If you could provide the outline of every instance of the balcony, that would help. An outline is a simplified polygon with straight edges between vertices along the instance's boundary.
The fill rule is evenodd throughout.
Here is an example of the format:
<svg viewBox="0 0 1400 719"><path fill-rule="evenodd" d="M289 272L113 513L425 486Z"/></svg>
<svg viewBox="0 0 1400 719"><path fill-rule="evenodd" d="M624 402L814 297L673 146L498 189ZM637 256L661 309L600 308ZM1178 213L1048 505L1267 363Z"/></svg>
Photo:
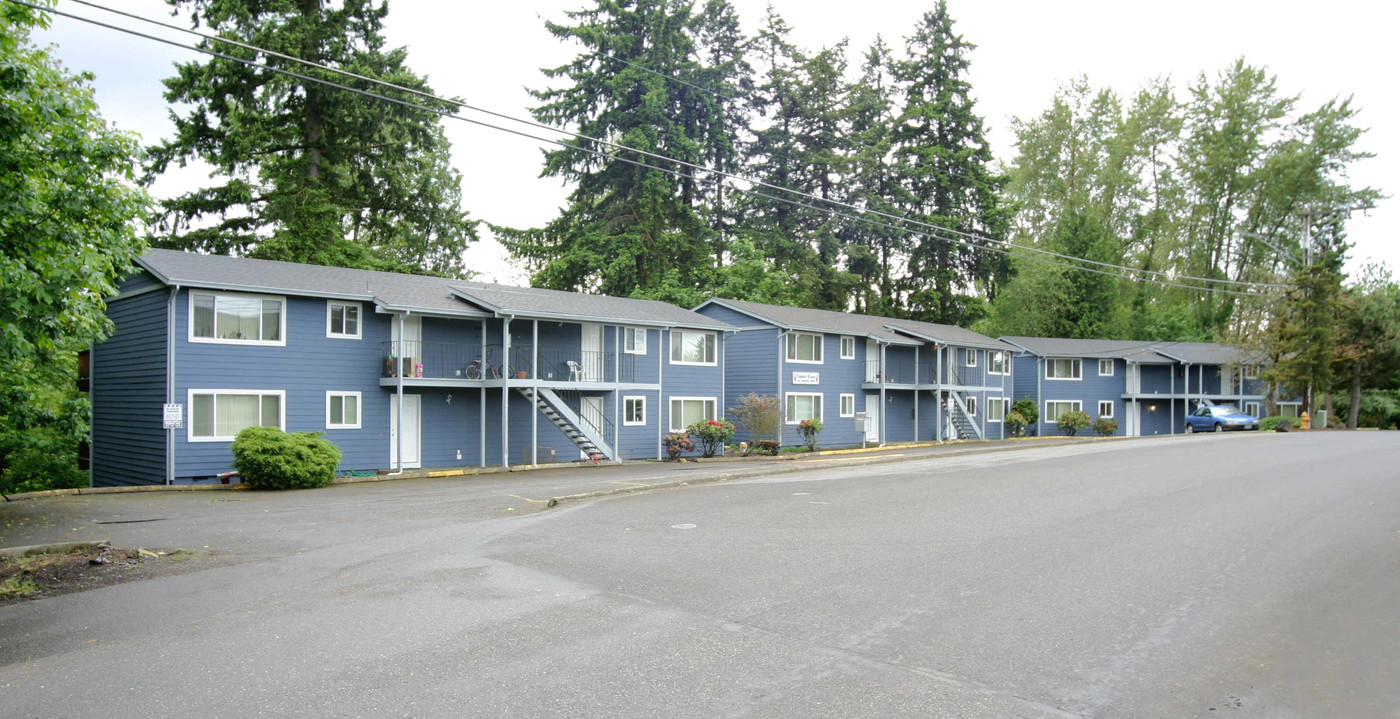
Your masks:
<svg viewBox="0 0 1400 719"><path fill-rule="evenodd" d="M882 375L881 364L878 360L866 361L864 383L869 384L887 384L912 385L916 383L917 368L915 362L911 360L887 360L884 364Z"/></svg>
<svg viewBox="0 0 1400 719"><path fill-rule="evenodd" d="M514 345L507 356L500 344L492 345L417 341L381 342L383 351L382 378L396 378L400 372L405 379L424 380L457 380L473 382L512 379L530 379L535 366L539 366L538 381L576 384L628 382L635 382L635 355L575 350L541 349L538 353L530 344Z"/></svg>

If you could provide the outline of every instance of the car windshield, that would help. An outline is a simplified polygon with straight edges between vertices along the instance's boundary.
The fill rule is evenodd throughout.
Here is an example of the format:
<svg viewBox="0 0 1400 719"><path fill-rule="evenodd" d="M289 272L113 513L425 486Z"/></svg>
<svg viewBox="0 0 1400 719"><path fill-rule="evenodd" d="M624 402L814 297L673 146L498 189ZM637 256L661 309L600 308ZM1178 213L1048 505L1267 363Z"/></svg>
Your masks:
<svg viewBox="0 0 1400 719"><path fill-rule="evenodd" d="M1240 412L1239 408L1233 405L1217 405L1212 408L1213 413L1217 415L1239 414Z"/></svg>

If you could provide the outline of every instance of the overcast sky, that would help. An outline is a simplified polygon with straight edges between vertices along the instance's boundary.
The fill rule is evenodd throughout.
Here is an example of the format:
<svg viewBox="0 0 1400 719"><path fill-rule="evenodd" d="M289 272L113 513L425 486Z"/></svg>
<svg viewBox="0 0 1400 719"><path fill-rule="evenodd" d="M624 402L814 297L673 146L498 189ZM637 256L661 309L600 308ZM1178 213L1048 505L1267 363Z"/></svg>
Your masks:
<svg viewBox="0 0 1400 719"><path fill-rule="evenodd" d="M1394 35L1400 15L1396 5L1355 0L1329 2L1237 2L1233 0L1158 2L1063 0L949 0L957 31L979 48L971 55L970 79L997 159L1009 163L1014 156L1011 117L1031 118L1047 108L1059 84L1081 75L1130 96L1149 78L1169 77L1182 87L1204 72L1214 76L1239 56L1276 74L1282 93L1301 95L1299 109L1306 112L1335 97L1353 97L1361 126L1370 128L1358 147L1377 156L1354 166L1353 186L1372 186L1392 195L1400 184L1400 106L1394 73L1400 66L1400 46ZM524 118L531 101L523 88L546 85L539 68L563 64L577 50L554 39L542 26L545 19L564 21L564 11L592 5L581 0L524 0L445 2L438 0L391 0L386 32L391 45L408 46L410 68L427 75L437 93L459 97L484 108ZM171 62L191 59L193 53L60 17L40 40L58 44L57 55L72 69L96 73L97 98L105 117L151 143L170 132L160 79L171 75ZM446 127L463 180L463 207L475 218L515 227L541 226L555 216L569 190L556 179L540 179L540 144L500 132L449 120ZM878 34L898 50L930 3L870 0L855 3L771 0L793 30L793 41L810 50L849 38L851 64ZM1349 225L1354 265L1371 258L1400 270L1400 203L1386 198L1365 217L1358 213ZM468 264L494 281L522 283L524 275L506 264L500 246L488 239L475 249ZM159 0L105 0L110 6L169 21L169 10ZM755 29L769 3L764 0L733 0L748 31ZM61 0L58 9L107 20L114 16ZM176 178L154 188L168 193L188 179Z"/></svg>

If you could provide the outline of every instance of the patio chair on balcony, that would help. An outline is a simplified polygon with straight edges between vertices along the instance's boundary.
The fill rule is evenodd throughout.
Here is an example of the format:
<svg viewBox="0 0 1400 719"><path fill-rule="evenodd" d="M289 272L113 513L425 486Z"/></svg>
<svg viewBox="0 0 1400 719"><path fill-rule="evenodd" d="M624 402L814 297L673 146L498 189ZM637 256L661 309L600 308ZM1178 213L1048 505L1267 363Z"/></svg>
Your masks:
<svg viewBox="0 0 1400 719"><path fill-rule="evenodd" d="M569 360L565 363L569 366L569 381L574 382L579 382L586 381L582 367L577 361Z"/></svg>

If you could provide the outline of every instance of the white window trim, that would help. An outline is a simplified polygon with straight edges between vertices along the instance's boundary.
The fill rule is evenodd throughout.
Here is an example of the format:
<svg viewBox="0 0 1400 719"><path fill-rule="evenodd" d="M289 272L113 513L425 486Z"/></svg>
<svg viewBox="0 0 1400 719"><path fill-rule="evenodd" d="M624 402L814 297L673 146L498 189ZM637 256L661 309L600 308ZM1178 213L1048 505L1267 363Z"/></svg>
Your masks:
<svg viewBox="0 0 1400 719"><path fill-rule="evenodd" d="M794 332L788 333L785 337L785 358L788 363L820 365L824 364L824 334L808 332ZM823 359L811 360L794 359L792 356L795 346L793 339L798 336L810 336L814 338L814 347Z"/></svg>
<svg viewBox="0 0 1400 719"><path fill-rule="evenodd" d="M192 388L187 390L186 418L187 442L194 443L225 442L232 442L236 437L230 436L196 437L193 433L194 426L193 409L193 396L198 395L252 395L256 396L275 395L280 396L278 426L284 432L286 428L286 390L256 389L224 389ZM217 397L216 400L215 417L217 423Z"/></svg>
<svg viewBox="0 0 1400 719"><path fill-rule="evenodd" d="M1098 403L1098 417L1113 419L1115 416L1115 403L1111 400L1100 400ZM1103 413L1103 407L1107 403L1109 411L1107 413Z"/></svg>
<svg viewBox="0 0 1400 719"><path fill-rule="evenodd" d="M363 403L360 391L337 391L327 390L326 399L325 429L330 430L360 429L363 415ZM355 397L357 411L356 420L353 424L332 424L331 419L331 400L335 397ZM342 418L343 416L343 405L342 407Z"/></svg>
<svg viewBox="0 0 1400 719"><path fill-rule="evenodd" d="M978 350L971 348L965 348L965 362L964 366L968 368L974 368L978 366Z"/></svg>
<svg viewBox="0 0 1400 719"><path fill-rule="evenodd" d="M856 352L855 348L856 344L854 336L840 336L839 345L840 359L856 359ZM850 348L849 355L846 351L847 342L849 342Z"/></svg>
<svg viewBox="0 0 1400 719"><path fill-rule="evenodd" d="M359 302L348 302L331 300L327 302L326 321L326 337L333 339L352 339L357 340L362 339L364 315L363 305ZM356 330L355 334L337 333L332 330L332 320L333 308L338 306L344 308L356 308ZM285 303L284 305L284 316L285 314Z"/></svg>
<svg viewBox="0 0 1400 719"><path fill-rule="evenodd" d="M1054 424L1057 420L1050 419L1049 404L1068 404L1072 405L1072 409L1065 411L1078 411L1082 412L1082 400L1045 400L1041 423L1044 424Z"/></svg>
<svg viewBox="0 0 1400 719"><path fill-rule="evenodd" d="M965 402L967 409L967 413L969 417L977 417L977 396L967 396Z"/></svg>
<svg viewBox="0 0 1400 719"><path fill-rule="evenodd" d="M255 346L286 346L286 328L289 306L285 296L261 295L244 293L191 290L188 294L188 305L186 321L187 327L187 341L191 343L200 343ZM215 331L217 335L217 305L219 296L227 297L266 300L276 300L281 302L282 310L279 317L279 340L273 341L237 339L224 339L216 337L203 338L194 336L194 299L196 295L215 297Z"/></svg>
<svg viewBox="0 0 1400 719"><path fill-rule="evenodd" d="M646 396L624 396L623 401L623 426L645 426L647 423L647 417ZM630 402L639 402L641 406L642 421L632 421L628 419L627 404Z"/></svg>
<svg viewBox="0 0 1400 719"><path fill-rule="evenodd" d="M643 355L647 354L647 335L648 331L644 328L624 327L623 336L623 354ZM634 337L640 337L640 348L635 348L627 342L627 337L628 331L632 333Z"/></svg>
<svg viewBox="0 0 1400 719"><path fill-rule="evenodd" d="M788 409L791 405L792 398L797 397L815 397L820 399L820 405L818 416L814 418L824 423L825 402L823 392L787 392L784 396L784 402L783 415L785 424L795 426L801 423L802 419L787 420Z"/></svg>
<svg viewBox="0 0 1400 719"><path fill-rule="evenodd" d="M1257 401L1248 401L1244 403L1244 412L1258 418L1262 409L1262 404ZM1251 407L1253 408L1253 412L1250 411Z"/></svg>
<svg viewBox="0 0 1400 719"><path fill-rule="evenodd" d="M1115 376L1115 362L1111 359L1101 359L1098 360L1098 376L1103 377L1110 377ZM1105 362L1107 363L1108 369L1107 374L1103 371Z"/></svg>
<svg viewBox="0 0 1400 719"><path fill-rule="evenodd" d="M705 401L713 404L712 420L717 419L718 415L718 402L716 397L684 396L672 396L667 398L667 406L669 413L668 422L669 428L669 432L683 432L687 429L684 427L675 428L676 416L672 405L678 401L682 402L689 401Z"/></svg>
<svg viewBox="0 0 1400 719"><path fill-rule="evenodd" d="M855 394L851 393L841 393L839 396L839 403L838 407L839 417L846 418L853 418L855 414ZM848 414L845 410L845 403L849 398L851 411Z"/></svg>
<svg viewBox="0 0 1400 719"><path fill-rule="evenodd" d="M1002 423L1007 412L1008 402L1008 398L1004 397L988 397L986 401L987 403L986 421L990 423ZM994 418L991 409L993 404L999 405L1001 409L1001 415L1002 419Z"/></svg>
<svg viewBox="0 0 1400 719"><path fill-rule="evenodd" d="M669 364L683 366L717 366L720 349L718 341L717 333L706 331L671 329L672 337L677 333L688 334L703 334L710 335L714 340L715 353L716 361L710 362L694 362L677 360L674 351L674 344L668 352Z"/></svg>
<svg viewBox="0 0 1400 719"><path fill-rule="evenodd" d="M1048 381L1081 381L1083 377L1082 364L1082 360L1078 358L1069 358L1057 357L1055 358L1046 358L1044 364L1044 379ZM1052 361L1066 361L1078 364L1080 370L1077 377L1054 377L1050 376L1050 367Z"/></svg>
<svg viewBox="0 0 1400 719"><path fill-rule="evenodd" d="M1248 364L1250 365L1245 365L1243 369L1244 379L1249 380L1257 380L1259 373L1259 364Z"/></svg>
<svg viewBox="0 0 1400 719"><path fill-rule="evenodd" d="M1008 374L1008 369L1009 359L1006 352L1002 351L996 351L988 350L988 365L987 374L992 375L1004 376ZM992 361L993 354L1001 359L1001 371L995 369L995 365Z"/></svg>

